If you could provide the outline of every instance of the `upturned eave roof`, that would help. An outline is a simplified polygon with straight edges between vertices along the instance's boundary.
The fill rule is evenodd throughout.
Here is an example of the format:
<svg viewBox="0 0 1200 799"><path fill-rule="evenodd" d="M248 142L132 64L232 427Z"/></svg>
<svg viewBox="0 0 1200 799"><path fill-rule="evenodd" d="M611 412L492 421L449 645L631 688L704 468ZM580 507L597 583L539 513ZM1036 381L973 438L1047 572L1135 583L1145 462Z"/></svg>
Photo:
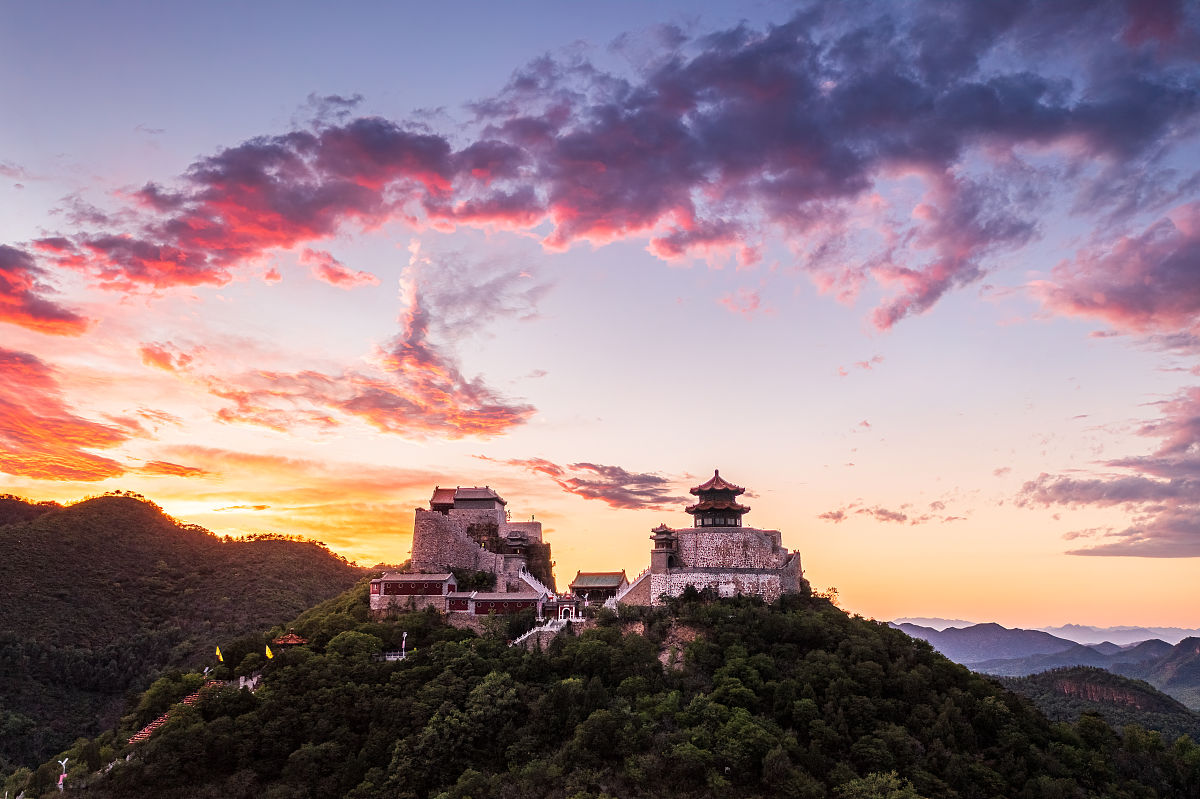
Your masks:
<svg viewBox="0 0 1200 799"><path fill-rule="evenodd" d="M729 482L725 480L720 476L719 471L715 469L713 477L706 482L690 489L690 493L697 495L702 492L717 491L730 491L736 494L744 493L745 489Z"/></svg>

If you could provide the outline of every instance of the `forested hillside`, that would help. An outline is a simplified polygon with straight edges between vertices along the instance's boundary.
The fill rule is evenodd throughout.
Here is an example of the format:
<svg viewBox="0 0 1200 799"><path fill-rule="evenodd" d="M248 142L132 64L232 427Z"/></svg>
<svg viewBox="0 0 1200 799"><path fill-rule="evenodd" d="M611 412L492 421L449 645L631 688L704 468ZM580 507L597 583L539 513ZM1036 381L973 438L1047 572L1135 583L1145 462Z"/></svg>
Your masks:
<svg viewBox="0 0 1200 799"><path fill-rule="evenodd" d="M1168 739L1184 734L1200 742L1200 715L1146 682L1118 675L1101 668L1089 667L1067 667L1023 677L999 678L1004 686L1030 699L1052 720L1076 721L1085 713L1098 713L1118 730L1132 723L1148 729L1161 731Z"/></svg>
<svg viewBox="0 0 1200 799"><path fill-rule="evenodd" d="M0 767L35 764L81 735L94 736L117 721L129 691L142 691L163 668L198 664L220 642L285 621L311 605L346 590L364 573L320 545L269 537L251 541L228 541L196 526L177 523L151 503L134 496L102 496L67 507L25 503L8 496L0 506L11 523L0 526L0 734Z"/></svg>
<svg viewBox="0 0 1200 799"><path fill-rule="evenodd" d="M432 611L371 621L363 585L292 623L311 643L265 662L256 652L243 656L238 670L264 673L258 692L216 687L196 705L176 705L167 724L142 745L126 747L126 735L158 708L126 720L124 730L73 747L68 784L76 795L95 797L272 797L416 798L797 797L852 799L1099 797L1179 797L1200 795L1200 749L1186 737L1175 741L1132 729L1119 734L1097 716L1085 716L1076 724L1052 723L1023 699L888 626L848 615L821 598L790 595L771 607L749 598L714 600L690 595L662 609L626 609L620 620L607 612L597 628L556 637L544 651L508 647L503 623L483 639L448 626ZM57 769L52 761L37 772L13 775L7 790L50 791ZM398 663L378 660L377 652L395 646L407 630L411 657ZM160 698L190 690L184 682L156 686Z"/></svg>

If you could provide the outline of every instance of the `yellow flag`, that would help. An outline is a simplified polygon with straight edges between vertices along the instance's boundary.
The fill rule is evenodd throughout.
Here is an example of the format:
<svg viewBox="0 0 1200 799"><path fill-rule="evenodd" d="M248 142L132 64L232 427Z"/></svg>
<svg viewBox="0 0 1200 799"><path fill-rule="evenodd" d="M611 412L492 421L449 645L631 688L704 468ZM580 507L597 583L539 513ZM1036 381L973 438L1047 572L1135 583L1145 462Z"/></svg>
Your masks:
<svg viewBox="0 0 1200 799"><path fill-rule="evenodd" d="M217 646L215 652L216 656L220 662L223 662L223 656L219 647L220 646Z"/></svg>
<svg viewBox="0 0 1200 799"><path fill-rule="evenodd" d="M267 658L270 659L274 657L274 655L269 645L266 645L265 652Z"/></svg>

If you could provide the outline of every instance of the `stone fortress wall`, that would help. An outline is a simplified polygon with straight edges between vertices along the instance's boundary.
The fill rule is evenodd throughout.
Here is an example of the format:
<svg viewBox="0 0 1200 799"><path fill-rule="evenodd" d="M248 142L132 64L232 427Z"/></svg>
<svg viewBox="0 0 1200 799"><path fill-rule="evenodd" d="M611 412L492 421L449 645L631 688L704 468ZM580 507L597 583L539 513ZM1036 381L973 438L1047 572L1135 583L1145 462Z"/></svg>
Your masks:
<svg viewBox="0 0 1200 799"><path fill-rule="evenodd" d="M674 533L678 540L678 556L681 566L693 568L708 568L725 567L735 569L781 569L791 554L781 546L781 532L774 530L763 530L746 527L730 527L726 528L693 528L675 529Z"/></svg>
<svg viewBox="0 0 1200 799"><path fill-rule="evenodd" d="M753 595L762 597L766 602L773 602L783 594L799 592L802 577L799 554L793 554L781 569L759 569L753 568L739 569L728 567L673 568L665 573L652 573L647 581L649 597L626 596L622 601L628 604L658 604L658 598L663 595L672 596L681 595L689 585L701 591L710 588L723 597L742 595Z"/></svg>
<svg viewBox="0 0 1200 799"><path fill-rule="evenodd" d="M446 513L417 507L415 512L410 571L429 573L460 569L488 572L497 575L495 590L499 592L528 590L528 585L518 577L528 564L526 555L491 551L478 543L477 536L503 542L514 536L526 543L539 545L543 543L541 521L508 522L505 510L497 508L455 508Z"/></svg>
<svg viewBox="0 0 1200 799"><path fill-rule="evenodd" d="M504 574L504 556L484 549L473 539L467 529L473 525L495 524L498 531L505 522L503 510L483 509L457 509L450 515L417 507L415 516L410 570L414 572L438 572L456 568L490 572L497 574Z"/></svg>

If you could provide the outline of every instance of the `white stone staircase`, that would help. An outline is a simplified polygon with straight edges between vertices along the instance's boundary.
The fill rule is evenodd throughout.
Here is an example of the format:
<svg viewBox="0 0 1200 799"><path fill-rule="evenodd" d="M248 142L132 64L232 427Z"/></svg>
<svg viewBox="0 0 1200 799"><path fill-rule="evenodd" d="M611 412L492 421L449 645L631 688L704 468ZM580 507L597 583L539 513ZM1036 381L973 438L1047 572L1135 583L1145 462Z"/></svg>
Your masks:
<svg viewBox="0 0 1200 799"><path fill-rule="evenodd" d="M526 632L510 643L510 646L517 646L529 638L539 633L550 632L556 633L563 629L569 620L567 619L552 618Z"/></svg>
<svg viewBox="0 0 1200 799"><path fill-rule="evenodd" d="M518 574L519 578L536 591L540 593L544 596L551 597L555 596L555 592L551 590L527 570L522 568Z"/></svg>

